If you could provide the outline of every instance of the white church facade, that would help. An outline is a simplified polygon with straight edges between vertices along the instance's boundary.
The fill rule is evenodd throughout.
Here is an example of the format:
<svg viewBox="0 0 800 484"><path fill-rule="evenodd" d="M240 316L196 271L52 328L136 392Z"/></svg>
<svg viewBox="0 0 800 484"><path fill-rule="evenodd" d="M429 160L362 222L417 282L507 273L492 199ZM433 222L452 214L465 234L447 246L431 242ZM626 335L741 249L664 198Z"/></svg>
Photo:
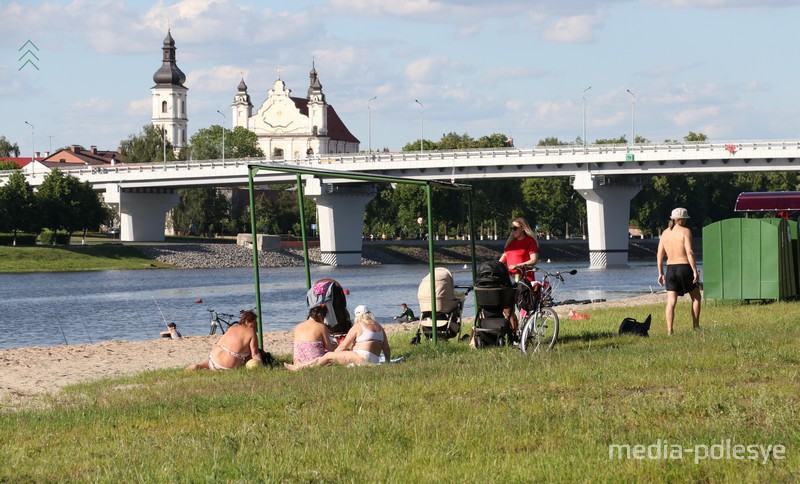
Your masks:
<svg viewBox="0 0 800 484"><path fill-rule="evenodd" d="M291 96L291 91L279 77L275 82L266 99L255 112L243 78L239 84L237 93L231 106L233 127L243 126L257 134L260 148L270 159L296 159L342 153L358 153L360 141L350 132L331 105L327 104L316 69L312 67L310 74L310 84L305 98Z"/></svg>

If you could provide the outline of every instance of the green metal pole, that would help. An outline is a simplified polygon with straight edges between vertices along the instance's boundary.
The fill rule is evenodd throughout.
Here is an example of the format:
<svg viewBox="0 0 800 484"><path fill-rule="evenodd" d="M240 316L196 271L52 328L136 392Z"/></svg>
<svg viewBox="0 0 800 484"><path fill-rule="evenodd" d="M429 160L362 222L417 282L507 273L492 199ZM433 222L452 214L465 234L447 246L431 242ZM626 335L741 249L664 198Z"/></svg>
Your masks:
<svg viewBox="0 0 800 484"><path fill-rule="evenodd" d="M300 214L301 233L303 244L303 250L305 267L306 283L306 288L307 290L311 288L310 266L308 248L308 241L307 241L304 207L304 195L301 174L296 174L297 185L298 203Z"/></svg>
<svg viewBox="0 0 800 484"><path fill-rule="evenodd" d="M472 192L470 189L467 193L469 228L470 238L472 270L472 283L474 286L477 276L476 257L475 238L475 230L472 207ZM475 319L476 321L478 317L477 310L478 307L476 291L473 290L473 302L476 309ZM475 326L475 320L472 326Z"/></svg>
<svg viewBox="0 0 800 484"><path fill-rule="evenodd" d="M434 345L437 344L437 331L438 327L437 320L436 292L435 281L434 252L433 236L432 205L432 187L429 182L425 187L427 203L427 214L429 261L430 285L431 292L432 324L432 340Z"/></svg>
<svg viewBox="0 0 800 484"><path fill-rule="evenodd" d="M467 193L468 212L469 228L469 232L471 252L472 270L472 276L473 284L477 277L476 256L475 234L475 230L473 218L472 203L472 192L470 189Z"/></svg>
<svg viewBox="0 0 800 484"><path fill-rule="evenodd" d="M261 302L260 285L259 268L255 208L254 176L254 170L258 170L258 168L248 166L249 193L252 251L253 251L254 273L255 296L256 302L257 325L258 347L263 350L263 332Z"/></svg>

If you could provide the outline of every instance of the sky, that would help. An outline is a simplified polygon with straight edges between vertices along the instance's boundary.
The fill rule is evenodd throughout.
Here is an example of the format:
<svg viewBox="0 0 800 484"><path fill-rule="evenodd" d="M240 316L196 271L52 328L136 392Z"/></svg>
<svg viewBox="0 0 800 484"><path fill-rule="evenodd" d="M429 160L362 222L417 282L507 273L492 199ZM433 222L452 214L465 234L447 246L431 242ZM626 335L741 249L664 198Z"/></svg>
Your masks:
<svg viewBox="0 0 800 484"><path fill-rule="evenodd" d="M161 64L162 43L169 28L177 47L177 65L187 75L189 135L216 124L230 128L230 106L243 76L256 111L279 75L296 97L305 97L311 69L315 64L327 100L361 143L361 148L398 150L421 137L436 141L449 132L477 137L500 132L514 139L516 147L531 147L547 136L572 143L585 132L588 142L635 134L653 142L680 140L691 131L703 133L716 142L800 138L800 66L794 49L800 39L800 2L793 0L352 0L280 1L232 0L148 0L0 1L0 135L19 145L23 156L76 144L110 151L151 122L151 78Z"/></svg>

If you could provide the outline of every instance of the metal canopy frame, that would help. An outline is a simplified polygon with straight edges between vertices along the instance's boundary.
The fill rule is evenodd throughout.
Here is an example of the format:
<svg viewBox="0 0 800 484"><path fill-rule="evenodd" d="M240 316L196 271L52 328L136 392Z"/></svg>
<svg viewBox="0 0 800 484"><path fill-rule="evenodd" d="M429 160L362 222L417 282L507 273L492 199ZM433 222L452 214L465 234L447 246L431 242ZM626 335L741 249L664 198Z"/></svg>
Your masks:
<svg viewBox="0 0 800 484"><path fill-rule="evenodd" d="M254 269L254 280L256 304L258 344L263 351L263 333L262 310L255 209L255 175L261 170L282 173L296 174L296 189L298 198L307 290L311 288L310 263L308 253L308 244L305 226L304 198L302 176L304 175L333 183L337 180L354 180L371 182L407 184L422 186L426 193L430 284L431 293L433 330L432 335L433 344L437 344L437 330L435 278L432 209L432 188L439 188L466 192L468 207L468 226L470 242L472 274L473 282L477 275L475 237L472 210L472 185L378 175L366 173L317 168L310 168L276 163L264 164L248 164L249 200L250 206L251 234Z"/></svg>

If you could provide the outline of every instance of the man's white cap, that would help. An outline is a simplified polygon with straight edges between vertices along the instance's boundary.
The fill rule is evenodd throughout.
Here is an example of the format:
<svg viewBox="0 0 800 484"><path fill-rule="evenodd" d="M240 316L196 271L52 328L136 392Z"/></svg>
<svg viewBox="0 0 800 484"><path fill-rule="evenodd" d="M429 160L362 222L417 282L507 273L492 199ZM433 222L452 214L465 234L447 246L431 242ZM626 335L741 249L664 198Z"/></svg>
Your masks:
<svg viewBox="0 0 800 484"><path fill-rule="evenodd" d="M672 212L670 217L672 220L683 219L689 219L690 217L686 208L675 208Z"/></svg>
<svg viewBox="0 0 800 484"><path fill-rule="evenodd" d="M371 313L370 309L365 305L360 305L355 308L354 312L356 317L358 317L366 313Z"/></svg>

